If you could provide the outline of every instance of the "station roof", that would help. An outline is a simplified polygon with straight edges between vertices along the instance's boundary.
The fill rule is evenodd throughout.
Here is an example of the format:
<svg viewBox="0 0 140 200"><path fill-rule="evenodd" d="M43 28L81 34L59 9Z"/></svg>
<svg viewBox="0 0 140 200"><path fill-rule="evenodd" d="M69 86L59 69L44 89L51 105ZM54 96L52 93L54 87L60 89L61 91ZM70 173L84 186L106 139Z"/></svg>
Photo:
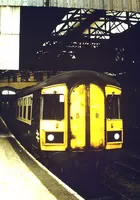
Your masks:
<svg viewBox="0 0 140 200"><path fill-rule="evenodd" d="M81 1L77 0L72 0L74 1L68 0L63 1L61 0L33 0L35 1L29 0L0 0L0 5L3 6L26 6L47 7L56 7L75 8L100 9L106 10L125 11L129 11L140 12L140 0L128 0L130 1L124 0L102 0L85 0Z"/></svg>
<svg viewBox="0 0 140 200"><path fill-rule="evenodd" d="M139 13L129 12L130 13L124 12L111 11L101 12L96 12L96 10L92 9L76 9L68 11L68 12L63 18L60 24L58 24L54 30L53 29L52 36L58 35L56 36L63 36L67 35L70 31L76 29L82 24L86 21L86 26L83 26L83 28L82 33L84 37L89 37L90 34L90 39L110 39L110 35L113 34L118 34L123 32L132 26L137 24L140 20L140 15ZM97 16L100 15L99 17Z"/></svg>

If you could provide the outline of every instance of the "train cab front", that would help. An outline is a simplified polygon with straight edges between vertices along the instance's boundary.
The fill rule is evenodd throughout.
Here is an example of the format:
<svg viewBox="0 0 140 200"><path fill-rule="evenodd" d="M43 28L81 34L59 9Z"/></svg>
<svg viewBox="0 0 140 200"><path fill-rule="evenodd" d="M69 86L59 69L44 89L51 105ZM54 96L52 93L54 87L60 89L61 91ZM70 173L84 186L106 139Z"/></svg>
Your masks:
<svg viewBox="0 0 140 200"><path fill-rule="evenodd" d="M108 85L108 86L105 87L106 99L106 150L113 150L109 152L111 153L110 154L117 152L118 156L121 152L123 145L123 121L121 117L120 109L120 105L121 89L117 87Z"/></svg>
<svg viewBox="0 0 140 200"><path fill-rule="evenodd" d="M123 125L122 120L120 116L120 101L121 89L115 86L109 85L106 86L105 89L98 85L93 83L84 83L75 85L69 90L65 84L56 85L42 89L41 94L41 109L40 113L41 117L40 122L40 147L42 151L48 152L56 158L57 156L61 159L64 160L84 154L93 155L94 152L102 152L108 150L121 149L123 142Z"/></svg>
<svg viewBox="0 0 140 200"><path fill-rule="evenodd" d="M41 92L41 106L40 113L41 117L40 118L40 148L44 153L48 154L53 157L55 154L56 158L58 154L65 151L67 147L67 96L67 88L65 84L59 84L61 85L50 86L52 87L43 88Z"/></svg>

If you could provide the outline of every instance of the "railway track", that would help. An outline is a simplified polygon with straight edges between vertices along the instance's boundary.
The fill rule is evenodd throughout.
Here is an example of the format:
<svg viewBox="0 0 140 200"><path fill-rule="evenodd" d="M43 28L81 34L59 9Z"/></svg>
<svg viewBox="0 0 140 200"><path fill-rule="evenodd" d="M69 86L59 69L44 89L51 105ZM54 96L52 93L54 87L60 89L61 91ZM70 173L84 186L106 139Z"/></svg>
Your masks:
<svg viewBox="0 0 140 200"><path fill-rule="evenodd" d="M120 198L118 199L122 200L139 200L135 198L135 199L133 198L135 197L130 197L123 193L124 192L119 192L118 190L113 188L109 185L105 185L112 191L113 191L116 196L117 197L113 197L117 199Z"/></svg>
<svg viewBox="0 0 140 200"><path fill-rule="evenodd" d="M115 163L118 167L117 166L119 173L120 174L124 177L128 178L130 180L135 180L136 182L140 182L140 157L138 155L132 154L126 154L125 158L121 161L114 161L114 165Z"/></svg>
<svg viewBox="0 0 140 200"><path fill-rule="evenodd" d="M84 199L87 200L133 200L135 199L131 199L122 194L117 193L119 194L114 193L113 195L109 196L97 197L89 199ZM138 200L138 199L137 198L137 200Z"/></svg>
<svg viewBox="0 0 140 200"><path fill-rule="evenodd" d="M59 175L57 174L58 177L73 189L81 196L86 200L136 200L130 197L132 196L130 194L126 194L120 190L120 185L109 183L104 183L101 179L100 181L98 176L96 177L94 173L93 175L93 171L91 166L89 167L88 165L88 169L82 169L81 172L78 169L74 172L69 172L69 176L68 177L67 172L61 173Z"/></svg>
<svg viewBox="0 0 140 200"><path fill-rule="evenodd" d="M140 200L140 159L139 155L136 155L132 153L126 153L122 161L116 161L112 162L112 166L111 167L108 171L107 175L107 179L105 179L105 182L109 188L120 195L122 199L131 200ZM110 174L115 174L114 176Z"/></svg>

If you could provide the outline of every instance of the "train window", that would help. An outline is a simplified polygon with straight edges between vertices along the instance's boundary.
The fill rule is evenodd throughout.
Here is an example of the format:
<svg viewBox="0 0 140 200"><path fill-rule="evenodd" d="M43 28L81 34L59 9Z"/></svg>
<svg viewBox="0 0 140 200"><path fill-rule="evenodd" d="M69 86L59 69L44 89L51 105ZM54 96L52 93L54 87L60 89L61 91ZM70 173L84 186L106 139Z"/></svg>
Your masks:
<svg viewBox="0 0 140 200"><path fill-rule="evenodd" d="M31 106L28 106L28 120L31 120Z"/></svg>
<svg viewBox="0 0 140 200"><path fill-rule="evenodd" d="M26 108L27 100L28 99L24 98L24 102L23 111L23 118L26 118Z"/></svg>
<svg viewBox="0 0 140 200"><path fill-rule="evenodd" d="M24 104L23 116L23 118L26 118L26 106Z"/></svg>
<svg viewBox="0 0 140 200"><path fill-rule="evenodd" d="M32 98L30 96L28 99L28 105L31 105L32 103Z"/></svg>
<svg viewBox="0 0 140 200"><path fill-rule="evenodd" d="M27 103L27 99L25 97L24 101L24 105L28 104Z"/></svg>
<svg viewBox="0 0 140 200"><path fill-rule="evenodd" d="M43 119L59 120L65 119L64 118L64 99L62 102L62 95L64 94L45 94L47 95L43 95Z"/></svg>
<svg viewBox="0 0 140 200"><path fill-rule="evenodd" d="M107 118L110 119L120 119L120 96L118 95L108 95L107 98Z"/></svg>
<svg viewBox="0 0 140 200"><path fill-rule="evenodd" d="M20 106L20 117L22 117L22 106Z"/></svg>

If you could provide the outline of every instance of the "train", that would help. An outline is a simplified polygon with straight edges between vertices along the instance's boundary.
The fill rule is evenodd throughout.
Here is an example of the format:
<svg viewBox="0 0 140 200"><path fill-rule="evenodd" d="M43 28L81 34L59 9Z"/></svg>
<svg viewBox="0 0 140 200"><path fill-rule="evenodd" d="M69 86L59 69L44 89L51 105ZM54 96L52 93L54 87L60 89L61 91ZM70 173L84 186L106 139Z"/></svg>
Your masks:
<svg viewBox="0 0 140 200"><path fill-rule="evenodd" d="M75 70L61 73L54 76L31 87L26 88L17 93L15 122L12 122L14 128L16 128L18 135L25 136L26 134L26 141L30 142L31 146L37 149L50 159L59 162L64 162L73 159L81 159L83 154L87 159L90 157L86 155L96 155L97 152L109 152L115 150L121 150L123 146L123 120L121 117L121 107L120 102L122 91L118 82L105 74L89 70ZM13 115L11 119L15 119Z"/></svg>

